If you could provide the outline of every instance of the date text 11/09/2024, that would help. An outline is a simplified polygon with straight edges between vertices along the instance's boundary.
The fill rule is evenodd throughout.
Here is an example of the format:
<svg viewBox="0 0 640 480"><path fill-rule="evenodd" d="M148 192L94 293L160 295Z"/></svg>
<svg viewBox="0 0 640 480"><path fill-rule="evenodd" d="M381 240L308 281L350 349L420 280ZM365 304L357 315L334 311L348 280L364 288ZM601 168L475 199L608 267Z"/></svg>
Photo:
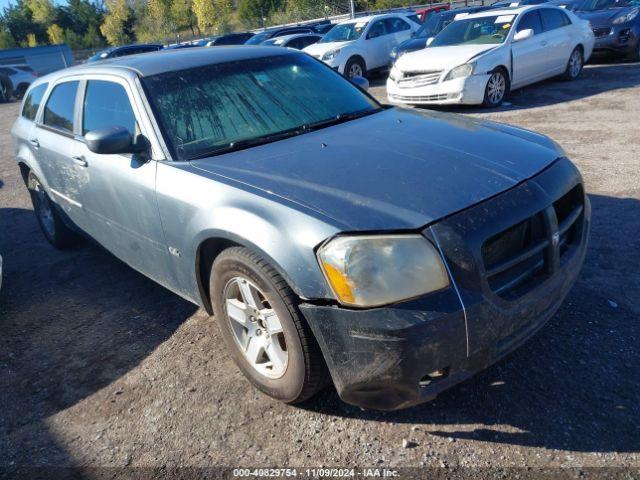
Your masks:
<svg viewBox="0 0 640 480"><path fill-rule="evenodd" d="M353 478L357 477L368 478L395 478L400 476L400 471L393 469L372 467L370 468L288 468L238 468L233 470L233 478L242 478L253 477L257 478L274 477L290 477L313 478Z"/></svg>

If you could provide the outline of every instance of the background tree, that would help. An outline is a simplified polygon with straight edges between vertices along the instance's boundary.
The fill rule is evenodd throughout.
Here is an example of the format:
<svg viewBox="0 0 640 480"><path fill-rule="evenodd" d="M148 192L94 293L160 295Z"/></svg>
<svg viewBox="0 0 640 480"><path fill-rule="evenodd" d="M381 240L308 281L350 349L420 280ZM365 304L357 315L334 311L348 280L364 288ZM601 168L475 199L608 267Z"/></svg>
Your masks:
<svg viewBox="0 0 640 480"><path fill-rule="evenodd" d="M28 8L32 11L32 20L40 25L46 29L50 24L53 20L55 16L55 10L53 4L48 0L28 0L27 3Z"/></svg>
<svg viewBox="0 0 640 480"><path fill-rule="evenodd" d="M47 30L50 43L54 45L61 44L65 42L65 32L58 24L52 23Z"/></svg>
<svg viewBox="0 0 640 480"><path fill-rule="evenodd" d="M132 39L131 31L132 17L131 9L125 0L108 0L107 6L108 12L104 17L104 21L100 28L101 33L103 34L109 44L116 45L131 43Z"/></svg>
<svg viewBox="0 0 640 480"><path fill-rule="evenodd" d="M36 36L34 33L30 33L28 34L27 35L26 42L26 46L30 47L34 47L38 46L38 42L37 41Z"/></svg>
<svg viewBox="0 0 640 480"><path fill-rule="evenodd" d="M16 46L15 40L6 26L2 25L0 28L0 49L12 48Z"/></svg>
<svg viewBox="0 0 640 480"><path fill-rule="evenodd" d="M196 18L198 29L203 33L208 34L213 33L217 34L226 33L230 27L230 15L232 8L231 0L193 0L193 11Z"/></svg>
<svg viewBox="0 0 640 480"><path fill-rule="evenodd" d="M238 7L238 15L240 20L245 27L248 28L264 27L268 18L276 11L281 9L283 5L282 0L240 0Z"/></svg>
<svg viewBox="0 0 640 480"><path fill-rule="evenodd" d="M177 31L190 30L194 36L196 33L195 28L197 25L196 16L193 9L193 2L190 0L173 0L171 4L171 16Z"/></svg>

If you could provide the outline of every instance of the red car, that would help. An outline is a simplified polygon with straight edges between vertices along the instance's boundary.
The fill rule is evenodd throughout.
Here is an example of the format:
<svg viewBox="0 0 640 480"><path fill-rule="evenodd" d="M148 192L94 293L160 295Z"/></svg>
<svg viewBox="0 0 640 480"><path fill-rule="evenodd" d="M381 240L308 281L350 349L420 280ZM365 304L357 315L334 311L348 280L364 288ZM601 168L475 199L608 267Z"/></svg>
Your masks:
<svg viewBox="0 0 640 480"><path fill-rule="evenodd" d="M435 5L417 10L416 9L416 13L420 20L424 23L429 17L431 15L435 13L439 13L450 9L449 4L435 4Z"/></svg>

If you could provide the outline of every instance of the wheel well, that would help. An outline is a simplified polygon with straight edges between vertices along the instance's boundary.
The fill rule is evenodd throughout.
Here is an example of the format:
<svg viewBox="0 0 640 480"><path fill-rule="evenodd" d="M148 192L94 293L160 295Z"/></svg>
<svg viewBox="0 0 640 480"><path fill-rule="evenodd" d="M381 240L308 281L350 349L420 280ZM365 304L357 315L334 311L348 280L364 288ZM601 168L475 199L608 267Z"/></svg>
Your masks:
<svg viewBox="0 0 640 480"><path fill-rule="evenodd" d="M18 165L20 170L21 175L26 186L28 187L28 177L30 172L30 168L24 163L19 161Z"/></svg>
<svg viewBox="0 0 640 480"><path fill-rule="evenodd" d="M211 303L210 287L209 280L213 263L218 255L225 249L236 246L242 246L237 243L227 239L221 238L210 238L203 241L199 246L196 255L196 270L198 286L205 310L211 315L213 311Z"/></svg>
<svg viewBox="0 0 640 480"><path fill-rule="evenodd" d="M367 66L366 62L362 56L355 54L357 55L352 55L347 61L345 65L345 66L352 60L356 59L360 61L361 61L364 66L364 70L366 73L367 67Z"/></svg>
<svg viewBox="0 0 640 480"><path fill-rule="evenodd" d="M492 72L494 72L498 70L503 70L507 77L509 81L511 80L509 71L507 67L503 65L499 65L493 69Z"/></svg>
<svg viewBox="0 0 640 480"><path fill-rule="evenodd" d="M584 46L583 48L582 44L579 44L575 47L581 50L584 55Z"/></svg>

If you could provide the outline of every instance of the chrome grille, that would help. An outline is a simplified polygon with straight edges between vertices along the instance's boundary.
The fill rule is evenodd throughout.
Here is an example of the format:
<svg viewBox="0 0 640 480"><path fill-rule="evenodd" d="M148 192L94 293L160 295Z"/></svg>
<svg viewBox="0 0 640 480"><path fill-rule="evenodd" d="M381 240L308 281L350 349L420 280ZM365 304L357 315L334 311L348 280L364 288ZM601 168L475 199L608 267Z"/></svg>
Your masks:
<svg viewBox="0 0 640 480"><path fill-rule="evenodd" d="M401 88L417 87L430 85L438 83L438 82L443 71L439 70L437 71L419 71L403 72L397 80L397 85Z"/></svg>
<svg viewBox="0 0 640 480"><path fill-rule="evenodd" d="M405 95L389 94L389 99L392 100L409 103L414 102L428 102L443 101L449 98L448 94L440 94L424 96L409 96Z"/></svg>
<svg viewBox="0 0 640 480"><path fill-rule="evenodd" d="M608 36L611 32L611 28L609 27L595 27L592 29L595 37L598 38Z"/></svg>

